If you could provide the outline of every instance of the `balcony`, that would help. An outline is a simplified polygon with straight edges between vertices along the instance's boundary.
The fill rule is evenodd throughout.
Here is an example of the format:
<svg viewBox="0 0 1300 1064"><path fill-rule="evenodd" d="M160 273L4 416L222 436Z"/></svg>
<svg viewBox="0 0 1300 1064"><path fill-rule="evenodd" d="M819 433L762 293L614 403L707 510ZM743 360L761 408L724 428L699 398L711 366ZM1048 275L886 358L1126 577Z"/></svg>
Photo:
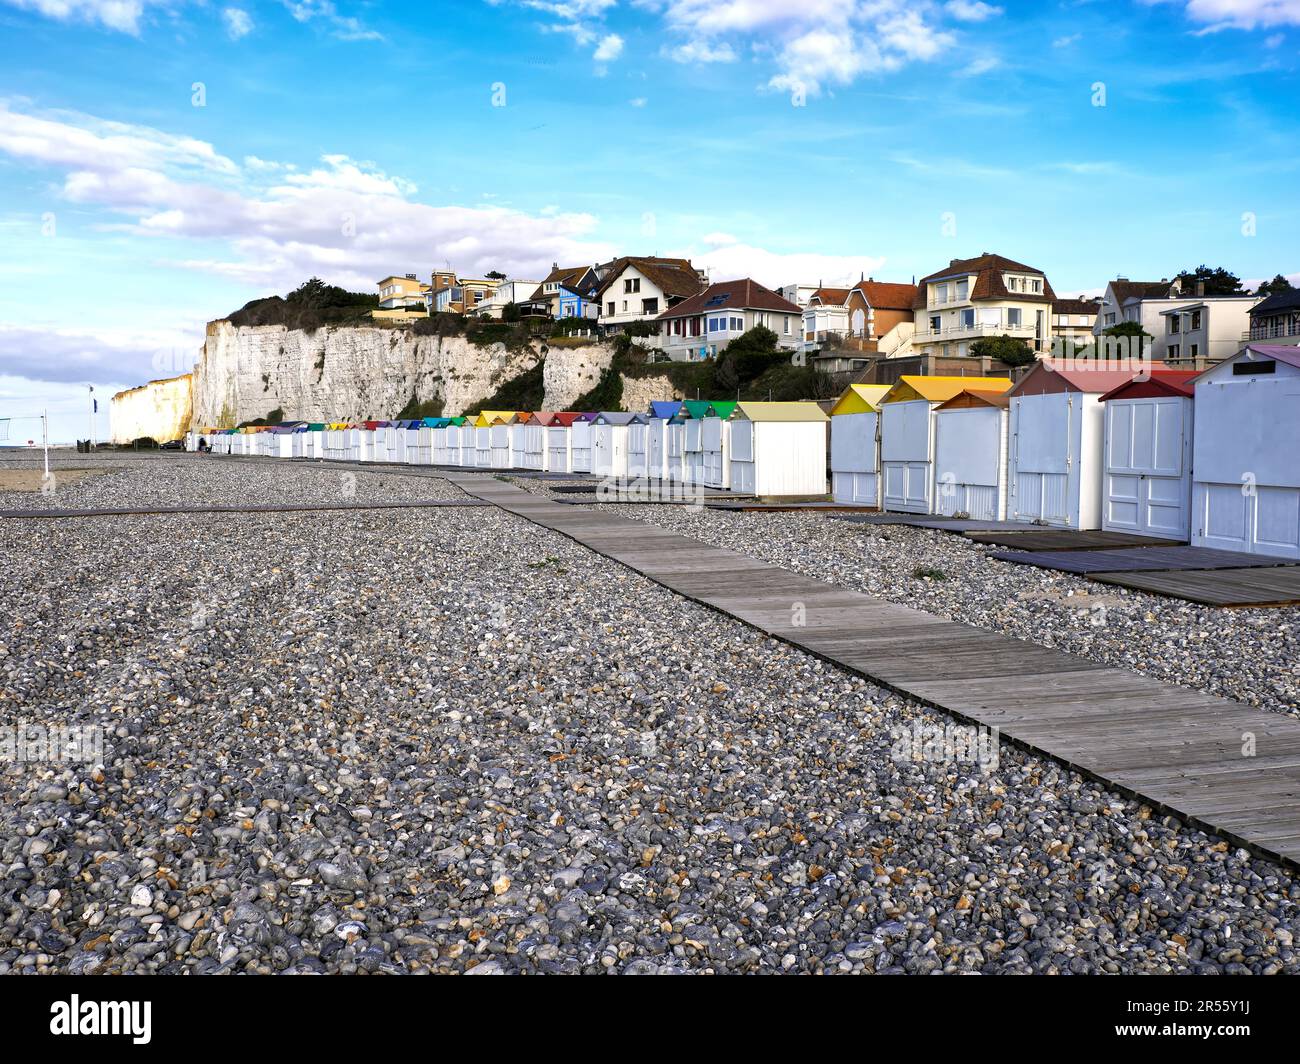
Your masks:
<svg viewBox="0 0 1300 1064"><path fill-rule="evenodd" d="M1300 320L1285 322L1275 322L1253 326L1240 337L1243 342L1278 339L1284 339L1300 337Z"/></svg>
<svg viewBox="0 0 1300 1064"><path fill-rule="evenodd" d="M975 322L967 325L956 325L938 329L929 328L919 331L927 339L934 341L971 339L1004 335L1030 340L1036 339L1037 334L1034 325L1010 325Z"/></svg>

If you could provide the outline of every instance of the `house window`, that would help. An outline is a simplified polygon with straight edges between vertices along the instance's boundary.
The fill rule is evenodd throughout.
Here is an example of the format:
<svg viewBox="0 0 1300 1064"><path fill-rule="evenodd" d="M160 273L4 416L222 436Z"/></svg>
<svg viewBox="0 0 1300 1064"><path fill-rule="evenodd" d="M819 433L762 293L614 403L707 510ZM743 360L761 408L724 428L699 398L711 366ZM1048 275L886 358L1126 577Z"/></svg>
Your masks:
<svg viewBox="0 0 1300 1064"><path fill-rule="evenodd" d="M1168 318L1168 334L1179 334L1179 314L1171 314Z"/></svg>
<svg viewBox="0 0 1300 1064"><path fill-rule="evenodd" d="M961 279L956 286L956 298L959 300L965 300L968 296L969 283L967 279Z"/></svg>
<svg viewBox="0 0 1300 1064"><path fill-rule="evenodd" d="M657 314L659 309L659 302L657 298L648 298L642 300L642 312L645 314Z"/></svg>
<svg viewBox="0 0 1300 1064"><path fill-rule="evenodd" d="M616 311L616 306L614 301L609 301L607 305L607 314L611 316L615 315Z"/></svg>
<svg viewBox="0 0 1300 1064"><path fill-rule="evenodd" d="M1197 310L1192 312L1190 330L1199 330L1201 327L1201 311Z"/></svg>
<svg viewBox="0 0 1300 1064"><path fill-rule="evenodd" d="M783 334L789 336L791 331L790 316L788 314L783 317Z"/></svg>
<svg viewBox="0 0 1300 1064"><path fill-rule="evenodd" d="M1177 359L1179 356L1180 348L1178 344L1174 344L1168 346L1167 353L1167 357L1170 359Z"/></svg>
<svg viewBox="0 0 1300 1064"><path fill-rule="evenodd" d="M948 302L948 285L945 283L936 286L936 303L941 304Z"/></svg>
<svg viewBox="0 0 1300 1064"><path fill-rule="evenodd" d="M744 331L744 320L740 317L733 317L731 320L731 328L735 331Z"/></svg>
<svg viewBox="0 0 1300 1064"><path fill-rule="evenodd" d="M1042 293L1042 281L1037 279L1032 281L1032 291L1037 294Z"/></svg>
<svg viewBox="0 0 1300 1064"><path fill-rule="evenodd" d="M930 317L930 333L936 335L941 331L941 321L940 316L936 315Z"/></svg>
<svg viewBox="0 0 1300 1064"><path fill-rule="evenodd" d="M1199 344L1190 344L1190 357L1193 359L1197 358L1199 354Z"/></svg>
<svg viewBox="0 0 1300 1064"><path fill-rule="evenodd" d="M1104 317L1104 324L1107 326L1113 326L1116 322L1116 315L1112 312L1110 313L1106 313Z"/></svg>
<svg viewBox="0 0 1300 1064"><path fill-rule="evenodd" d="M960 311L960 323L962 327L967 328L973 327L975 323L975 313L973 308L968 308Z"/></svg>
<svg viewBox="0 0 1300 1064"><path fill-rule="evenodd" d="M624 279L624 292L628 294L640 293L640 278Z"/></svg>
<svg viewBox="0 0 1300 1064"><path fill-rule="evenodd" d="M623 312L626 312L628 308L628 300L624 300L622 303L622 308Z"/></svg>
<svg viewBox="0 0 1300 1064"><path fill-rule="evenodd" d="M1006 312L1006 323L1008 327L1020 327L1022 320L1021 316L1022 312L1020 308L1008 308Z"/></svg>

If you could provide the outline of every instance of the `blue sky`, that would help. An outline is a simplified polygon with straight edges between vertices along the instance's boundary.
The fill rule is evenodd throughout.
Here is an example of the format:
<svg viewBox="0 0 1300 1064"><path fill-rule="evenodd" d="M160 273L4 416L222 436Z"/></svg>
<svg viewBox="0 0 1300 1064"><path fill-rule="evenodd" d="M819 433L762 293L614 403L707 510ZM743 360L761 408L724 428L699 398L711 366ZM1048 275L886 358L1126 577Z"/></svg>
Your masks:
<svg viewBox="0 0 1300 1064"><path fill-rule="evenodd" d="M175 0L0 0L0 416L50 407L58 439L84 432L86 383L100 394L188 369L202 343L203 322L313 275L366 290L382 275L442 268L537 277L554 261L570 264L626 253L688 254L718 278L749 275L765 283L913 278L960 257L994 250L1045 269L1059 295L1100 291L1111 277L1158 278L1207 261L1252 280L1300 272L1300 160L1295 101L1300 84L1300 0L1193 0L1039 3L968 0L503 0L403 6L336 1L195 3Z"/></svg>

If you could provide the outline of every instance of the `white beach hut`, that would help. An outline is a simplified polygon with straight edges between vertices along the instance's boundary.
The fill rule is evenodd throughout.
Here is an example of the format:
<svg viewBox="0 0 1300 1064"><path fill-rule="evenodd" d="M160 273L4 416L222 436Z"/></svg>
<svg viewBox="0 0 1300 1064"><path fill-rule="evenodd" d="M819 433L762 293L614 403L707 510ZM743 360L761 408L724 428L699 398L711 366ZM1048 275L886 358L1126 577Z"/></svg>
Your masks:
<svg viewBox="0 0 1300 1064"><path fill-rule="evenodd" d="M732 490L762 497L809 498L825 497L827 488L827 415L816 402L757 402L741 401L730 418L730 486Z"/></svg>
<svg viewBox="0 0 1300 1064"><path fill-rule="evenodd" d="M1046 359L1035 365L1009 392L1010 403L1007 519L1091 531L1101 528L1104 426L1100 396L1133 379L1138 369L1095 368L1077 359L1065 365Z"/></svg>
<svg viewBox="0 0 1300 1064"><path fill-rule="evenodd" d="M945 516L963 516L978 520L1004 520L1006 515L1009 400L1005 394L983 391L963 391L937 406L934 412L934 459L933 512Z"/></svg>
<svg viewBox="0 0 1300 1064"><path fill-rule="evenodd" d="M545 430L547 454L546 463L547 471L555 473L573 473L572 460L572 425L582 414L578 412L557 412L551 416Z"/></svg>
<svg viewBox="0 0 1300 1064"><path fill-rule="evenodd" d="M625 477L629 476L628 457L629 433L632 426L645 426L648 419L639 414L610 411L601 411L592 422L592 473L599 477Z"/></svg>
<svg viewBox="0 0 1300 1064"><path fill-rule="evenodd" d="M888 511L926 514L934 512L934 410L941 404L963 391L1002 394L1012 385L1009 378L903 375L880 401L881 467L881 508Z"/></svg>
<svg viewBox="0 0 1300 1064"><path fill-rule="evenodd" d="M1251 343L1232 357L1195 377L1195 417L1191 535L1193 545L1243 551L1300 560L1300 347Z"/></svg>
<svg viewBox="0 0 1300 1064"><path fill-rule="evenodd" d="M512 457L516 468L534 471L546 471L548 467L548 427L554 416L554 411L538 411L530 414L512 426ZM515 453L516 441L519 445L517 455Z"/></svg>
<svg viewBox="0 0 1300 1064"><path fill-rule="evenodd" d="M846 505L879 506L879 402L890 389L889 385L852 384L841 395L831 411L831 456L832 492L835 501Z"/></svg>
<svg viewBox="0 0 1300 1064"><path fill-rule="evenodd" d="M1186 540L1190 535L1194 414L1193 407L1195 371L1153 370L1149 378L1131 380L1101 396L1104 413L1104 472L1102 488L1102 526L1103 530Z"/></svg>
<svg viewBox="0 0 1300 1064"><path fill-rule="evenodd" d="M593 423L597 415L593 413L585 413L578 416L571 424L571 471L575 473L591 473L593 469Z"/></svg>

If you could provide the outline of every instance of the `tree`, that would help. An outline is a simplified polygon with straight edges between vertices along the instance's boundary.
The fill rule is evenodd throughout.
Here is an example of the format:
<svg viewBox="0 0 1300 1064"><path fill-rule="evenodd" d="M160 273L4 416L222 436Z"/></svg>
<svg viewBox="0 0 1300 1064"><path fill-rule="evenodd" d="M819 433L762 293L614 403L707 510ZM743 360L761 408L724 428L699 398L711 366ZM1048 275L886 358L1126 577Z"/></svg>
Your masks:
<svg viewBox="0 0 1300 1064"><path fill-rule="evenodd" d="M1183 271L1175 278L1181 283L1183 294L1195 294L1197 283L1203 282L1205 296L1244 294L1240 278L1222 267L1211 268L1203 264L1192 271Z"/></svg>
<svg viewBox="0 0 1300 1064"><path fill-rule="evenodd" d="M1294 287L1288 279L1279 273L1271 281L1267 281L1260 285L1256 291L1255 295L1265 296L1294 290Z"/></svg>
<svg viewBox="0 0 1300 1064"><path fill-rule="evenodd" d="M488 272L484 275L486 279L502 281L506 280L507 274L494 270Z"/></svg>
<svg viewBox="0 0 1300 1064"><path fill-rule="evenodd" d="M512 301L507 303L502 309L502 321L511 323L520 321L522 318L522 312L519 306Z"/></svg>
<svg viewBox="0 0 1300 1064"><path fill-rule="evenodd" d="M971 346L971 354L976 357L985 357L998 360L1009 366L1018 366L1029 365L1035 361L1035 354L1027 342L1019 338L1013 338L1006 334L982 338L973 342Z"/></svg>
<svg viewBox="0 0 1300 1064"><path fill-rule="evenodd" d="M1142 355L1147 340L1152 338L1150 334L1145 331L1139 322L1125 321L1104 329L1102 335L1108 337L1137 338L1138 355ZM1105 345L1105 352L1109 354L1111 345ZM1122 348L1126 345L1118 345Z"/></svg>

